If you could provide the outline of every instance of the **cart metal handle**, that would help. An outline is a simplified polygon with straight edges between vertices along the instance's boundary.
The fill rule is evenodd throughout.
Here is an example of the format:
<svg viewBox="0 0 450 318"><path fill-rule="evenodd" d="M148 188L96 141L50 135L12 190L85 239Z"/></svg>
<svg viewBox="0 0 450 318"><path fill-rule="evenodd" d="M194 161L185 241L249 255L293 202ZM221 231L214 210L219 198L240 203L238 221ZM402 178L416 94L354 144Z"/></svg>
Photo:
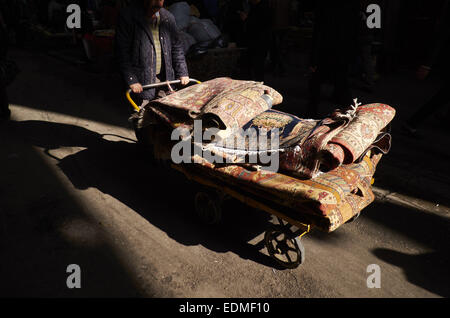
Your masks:
<svg viewBox="0 0 450 318"><path fill-rule="evenodd" d="M157 83L150 84L142 86L144 90L145 89L155 88L157 87L166 86L166 85L170 87L171 84L180 84L182 80L174 80L172 81L168 81ZM130 94L132 90L128 89L126 93L127 100L128 100L135 110L135 111L139 112L141 110L136 104L131 97ZM190 78L188 83L192 83L201 84L201 82L195 79Z"/></svg>

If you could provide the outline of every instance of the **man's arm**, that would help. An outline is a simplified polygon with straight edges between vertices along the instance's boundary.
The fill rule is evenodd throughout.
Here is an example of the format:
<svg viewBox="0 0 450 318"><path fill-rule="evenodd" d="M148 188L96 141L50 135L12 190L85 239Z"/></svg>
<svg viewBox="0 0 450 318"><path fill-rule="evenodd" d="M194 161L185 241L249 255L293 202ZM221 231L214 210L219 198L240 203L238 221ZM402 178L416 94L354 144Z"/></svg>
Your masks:
<svg viewBox="0 0 450 318"><path fill-rule="evenodd" d="M116 51L116 56L120 70L123 76L126 83L131 87L132 85L139 84L138 78L134 73L132 66L131 57L131 51L133 43L133 30L132 25L127 18L126 14L121 13L119 17L116 29L115 41Z"/></svg>

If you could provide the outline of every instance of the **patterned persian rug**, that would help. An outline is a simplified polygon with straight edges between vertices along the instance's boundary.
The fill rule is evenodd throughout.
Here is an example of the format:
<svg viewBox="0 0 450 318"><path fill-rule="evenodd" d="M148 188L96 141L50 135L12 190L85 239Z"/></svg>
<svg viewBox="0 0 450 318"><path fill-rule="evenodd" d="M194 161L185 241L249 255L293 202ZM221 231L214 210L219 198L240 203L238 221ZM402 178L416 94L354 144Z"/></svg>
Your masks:
<svg viewBox="0 0 450 318"><path fill-rule="evenodd" d="M248 81L233 80L229 78L219 78L188 87L177 92L151 102L147 107L161 111L178 110L178 113L183 112L193 119L201 119L204 123L204 127L215 127L225 129L235 129L241 127L255 117L273 106L282 103L282 96L275 90L258 82ZM269 96L270 102L260 97L264 95Z"/></svg>
<svg viewBox="0 0 450 318"><path fill-rule="evenodd" d="M194 173L208 175L214 180L221 181L225 184L237 189L242 189L251 194L256 198L268 198L272 201L290 211L289 216L304 223L313 224L321 230L327 232L332 232L356 215L363 209L373 202L375 197L371 189L371 181L377 165L383 154L375 154L369 151L360 162L342 166L330 172L321 174L313 179L303 180L281 173L276 173L264 170L257 170L237 165L215 165L198 156L194 158L195 165L186 165L186 168Z"/></svg>
<svg viewBox="0 0 450 318"><path fill-rule="evenodd" d="M181 164L187 169L210 177L218 182L244 189L259 198L267 198L291 211L297 219L302 218L328 232L333 231L357 214L375 199L371 189L371 181L377 165L382 156L390 150L391 140L389 125L395 115L395 109L388 105L377 103L365 105L356 104L344 110L337 110L322 120L303 119L271 108L282 102L282 97L277 91L260 83L248 81L238 81L227 78L220 78L186 88L149 104L141 112L141 127L155 127L150 139L155 148L155 155L170 158L171 149L174 143L169 139L173 128L186 127L192 135L194 120L201 120L204 128L214 128L229 132L217 140L196 142L190 135L193 146L226 160L220 163L194 152L191 158L192 164ZM259 164L246 162L246 158L255 151L250 142L237 145L236 140L241 139L248 130L254 130L258 140L265 136L265 153L279 153L279 172L271 172ZM276 143L272 143L271 129L278 131Z"/></svg>

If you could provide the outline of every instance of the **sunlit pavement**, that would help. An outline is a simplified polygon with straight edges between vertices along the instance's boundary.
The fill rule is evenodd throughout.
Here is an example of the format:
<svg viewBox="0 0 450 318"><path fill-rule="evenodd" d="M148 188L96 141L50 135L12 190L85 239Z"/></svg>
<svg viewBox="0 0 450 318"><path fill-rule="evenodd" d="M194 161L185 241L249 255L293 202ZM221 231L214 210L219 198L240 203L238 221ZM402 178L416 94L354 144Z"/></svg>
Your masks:
<svg viewBox="0 0 450 318"><path fill-rule="evenodd" d="M361 217L330 234L314 232L304 238L307 262L295 270L281 270L258 246L270 221L270 216L232 202L226 209L223 225L207 228L195 218L192 207L194 188L178 174L153 167L136 148L133 131L128 128L127 118L130 112L115 74L92 74L42 54L12 51L23 72L9 90L13 116L10 122L0 123L0 294L8 296L101 296L200 297L437 297L450 295L448 268L450 228L448 202L448 143L438 129L419 142L394 134L393 152L382 160L375 177L378 200L362 212ZM420 85L406 79L397 94L363 96L363 102L385 102L399 108L399 121L409 99L416 106L436 87L428 83L421 94L407 85ZM301 116L302 91L291 95L292 79L278 79L287 102L281 109ZM81 269L82 289L67 289L68 264L78 264ZM367 266L377 263L381 270L381 288L367 288Z"/></svg>

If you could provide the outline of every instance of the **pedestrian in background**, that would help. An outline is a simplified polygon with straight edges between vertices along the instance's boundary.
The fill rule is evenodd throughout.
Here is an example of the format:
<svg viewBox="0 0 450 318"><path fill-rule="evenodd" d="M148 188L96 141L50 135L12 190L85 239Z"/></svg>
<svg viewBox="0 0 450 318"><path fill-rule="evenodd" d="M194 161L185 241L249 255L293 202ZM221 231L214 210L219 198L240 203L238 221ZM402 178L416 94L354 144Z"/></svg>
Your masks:
<svg viewBox="0 0 450 318"><path fill-rule="evenodd" d="M338 107L348 107L353 103L349 80L349 66L355 56L359 22L359 10L360 6L358 0L350 0L341 2L333 0L318 0L314 12L313 46L312 46L309 89L310 93L307 116L314 118L318 116L318 107L320 100L321 86L326 80L331 81L334 87L334 101Z"/></svg>
<svg viewBox="0 0 450 318"><path fill-rule="evenodd" d="M375 65L372 53L372 44L375 38L373 30L367 27L367 20L368 16L366 12L366 7L370 4L370 0L362 0L359 14L360 18L359 22L360 24L358 30L358 58L359 66L358 73L362 73L363 84L361 88L369 92L373 92L375 83L375 75L376 77Z"/></svg>
<svg viewBox="0 0 450 318"><path fill-rule="evenodd" d="M244 26L246 17L242 13L248 13L248 9L246 6L246 1L240 0L230 0L223 5L222 10L222 23L220 23L223 30L227 35L230 43L234 43L238 47L244 47L246 43L245 42L244 32L245 28Z"/></svg>
<svg viewBox="0 0 450 318"><path fill-rule="evenodd" d="M269 4L267 0L249 0L250 7L249 12L240 12L241 19L245 22L246 32L246 40L248 51L247 67L248 71L248 77L256 81L264 81L265 63L271 43L272 16Z"/></svg>
<svg viewBox="0 0 450 318"><path fill-rule="evenodd" d="M272 13L273 18L272 29L271 33L272 37L270 52L270 56L271 68L273 69L274 73L282 76L285 74L285 70L284 59L286 58L283 54L282 49L285 44L287 31L288 31L290 20L290 12L292 1L290 0L270 0L270 6Z"/></svg>
<svg viewBox="0 0 450 318"><path fill-rule="evenodd" d="M445 57L445 64L442 70L443 84L436 94L426 103L419 108L407 121L403 126L403 131L412 136L417 137L417 128L434 113L450 103L450 62L448 59L450 52L450 1L446 1L444 4L441 16L436 25L436 31L432 46L425 63L418 68L417 73L417 78L420 80L425 80L429 75L432 69L435 65L439 57Z"/></svg>

